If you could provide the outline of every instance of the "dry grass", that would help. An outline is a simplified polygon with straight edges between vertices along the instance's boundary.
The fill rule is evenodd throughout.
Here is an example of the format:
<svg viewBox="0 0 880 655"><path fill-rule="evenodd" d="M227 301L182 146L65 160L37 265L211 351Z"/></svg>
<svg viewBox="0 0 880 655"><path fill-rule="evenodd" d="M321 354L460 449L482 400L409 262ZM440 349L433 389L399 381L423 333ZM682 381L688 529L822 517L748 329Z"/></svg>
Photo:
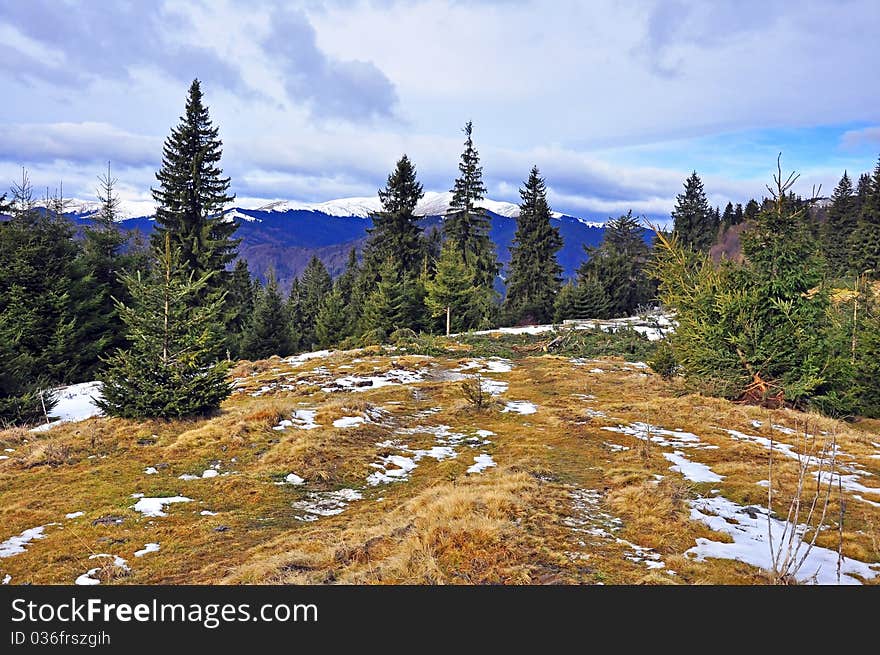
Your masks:
<svg viewBox="0 0 880 655"><path fill-rule="evenodd" d="M581 367L551 354L517 359L510 373L484 375L510 384L500 400L528 400L539 407L535 415L501 411L504 401L478 410L462 398L461 380L447 374L463 362L459 357L423 358L369 348L291 364L276 358L236 365L237 391L216 416L192 421L142 422L99 418L34 434L20 429L0 431L0 445L9 459L0 460L0 540L43 524L46 538L32 542L25 553L0 560L0 574L11 574L13 583L68 583L97 564L87 555L104 552L127 558L132 572L113 570L111 558L100 562L102 583L316 583L544 584L548 583L705 584L755 584L769 581L759 569L736 561L695 562L684 554L700 536L724 542L728 539L689 519L689 500L715 492L740 504L766 504L766 489L755 483L767 477L768 453L756 444L733 440L724 428L791 442L770 424L836 433L839 445L867 474L880 475L878 420L850 424L784 410L770 411L703 397L609 357ZM365 480L383 458L404 452L386 442L404 441L411 450L438 446L435 435L412 428L443 425L466 437L488 429L491 443L461 442L456 457L439 461L424 456L406 481L372 487ZM601 428L638 421L695 433L708 447L684 453L725 478L713 484L687 482L662 455L673 449ZM880 561L880 509L848 495L842 540L845 555L868 562ZM329 380L346 375L377 375L394 368L425 371L425 382L347 392L323 392ZM363 496L339 514L304 523L293 505L313 493L343 488L359 489ZM131 510L136 492L151 496L185 495L193 502L168 505L166 517L146 518ZM781 512L797 477L796 461L774 456L775 511ZM317 429L272 429L298 409L315 409ZM633 543L660 556L666 568L651 569L631 553ZM479 453L489 454L499 466L474 474L466 471ZM371 417L364 425L334 428L333 421L344 416ZM131 556L147 542L160 542L161 550L136 559ZM181 474L198 475L212 466L220 474L210 479L180 480ZM837 528L819 536L818 544L836 549ZM305 485L279 484L289 472L305 478ZM839 502L833 498L828 515L838 517ZM63 518L74 510L86 512L81 518Z"/></svg>

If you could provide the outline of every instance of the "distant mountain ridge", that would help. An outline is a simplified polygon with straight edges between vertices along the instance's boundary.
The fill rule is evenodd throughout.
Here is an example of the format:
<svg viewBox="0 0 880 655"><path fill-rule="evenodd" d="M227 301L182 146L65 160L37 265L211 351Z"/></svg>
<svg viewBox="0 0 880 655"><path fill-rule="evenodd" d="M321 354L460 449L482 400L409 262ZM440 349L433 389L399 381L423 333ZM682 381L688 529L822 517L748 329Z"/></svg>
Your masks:
<svg viewBox="0 0 880 655"><path fill-rule="evenodd" d="M312 256L318 256L334 276L343 272L350 248L362 249L371 226L370 215L382 208L378 197L353 197L314 203L277 200L255 206L234 206L226 214L238 223L237 237L242 239L239 251L254 274L264 279L273 268L283 288L288 288L294 277L299 276ZM558 256L566 278L574 276L577 267L587 258L583 248L600 244L604 234L604 224L554 212L552 223L559 228L564 244ZM505 266L509 262L519 206L508 202L486 200L481 203L490 219L490 235L497 248L499 259ZM424 230L441 227L452 196L451 192L427 192L415 209ZM87 224L98 208L97 202L73 202L76 209L68 214L78 224ZM128 231L136 230L146 235L153 229L153 217L145 215L121 220L119 225Z"/></svg>

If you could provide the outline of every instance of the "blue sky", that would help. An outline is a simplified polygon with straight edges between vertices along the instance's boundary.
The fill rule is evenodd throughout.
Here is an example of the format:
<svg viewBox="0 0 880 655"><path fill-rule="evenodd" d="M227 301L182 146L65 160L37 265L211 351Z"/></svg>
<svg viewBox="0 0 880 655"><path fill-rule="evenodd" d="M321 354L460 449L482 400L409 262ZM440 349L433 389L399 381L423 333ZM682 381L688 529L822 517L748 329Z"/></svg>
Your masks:
<svg viewBox="0 0 880 655"><path fill-rule="evenodd" d="M597 220L624 212L667 214L689 171L698 170L714 204L760 196L782 151L784 167L801 171L801 193L820 183L829 194L845 168L855 174L872 169L880 152L880 88L873 68L880 57L880 7L875 0L844 0L798 3L744 0L477 1L285 1L101 2L90 0L0 0L0 68L5 96L0 114L0 185L11 183L26 166L36 187L54 189L63 181L66 196L93 200L97 177L110 159L129 213L148 207L163 140L180 116L188 83L198 76L224 143L223 167L243 204L278 198L311 201L374 194L403 151L415 161L426 190L448 190L456 173L464 121L473 119L490 198L518 201L517 189L534 163L545 173L554 209Z"/></svg>

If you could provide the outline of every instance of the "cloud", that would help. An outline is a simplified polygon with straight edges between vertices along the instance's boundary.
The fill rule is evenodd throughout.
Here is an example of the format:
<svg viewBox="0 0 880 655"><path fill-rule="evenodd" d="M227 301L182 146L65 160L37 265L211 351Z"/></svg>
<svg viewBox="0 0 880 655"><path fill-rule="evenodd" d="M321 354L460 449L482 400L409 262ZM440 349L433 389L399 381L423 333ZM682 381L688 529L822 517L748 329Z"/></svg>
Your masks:
<svg viewBox="0 0 880 655"><path fill-rule="evenodd" d="M867 145L871 145L880 143L880 126L872 126L864 128L846 131L841 135L840 142L842 147L852 149Z"/></svg>
<svg viewBox="0 0 880 655"><path fill-rule="evenodd" d="M110 160L118 165L129 166L155 165L160 160L162 140L155 137L132 134L110 124L94 122L77 123L31 124L14 124L0 125L0 160L24 163L61 160L77 163L91 163Z"/></svg>
<svg viewBox="0 0 880 655"><path fill-rule="evenodd" d="M180 81L188 81L196 77L231 88L240 88L241 77L234 67L207 48L174 41L173 31L161 6L150 2L89 2L61 3L50 0L0 0L0 23L4 31L14 36L11 48L18 53L14 59L0 58L0 69L9 74L62 86L77 87L100 78L127 79L135 66L151 66ZM62 55L53 59L42 55L53 52ZM183 24L176 27L185 30L187 26Z"/></svg>
<svg viewBox="0 0 880 655"><path fill-rule="evenodd" d="M266 53L273 57L283 73L285 86L292 101L304 99L309 102L315 115L355 120L392 116L397 97L395 87L383 72L372 63L359 60L342 60L327 56L318 48L315 31L305 14L292 10L280 10L272 19L272 30L263 43Z"/></svg>

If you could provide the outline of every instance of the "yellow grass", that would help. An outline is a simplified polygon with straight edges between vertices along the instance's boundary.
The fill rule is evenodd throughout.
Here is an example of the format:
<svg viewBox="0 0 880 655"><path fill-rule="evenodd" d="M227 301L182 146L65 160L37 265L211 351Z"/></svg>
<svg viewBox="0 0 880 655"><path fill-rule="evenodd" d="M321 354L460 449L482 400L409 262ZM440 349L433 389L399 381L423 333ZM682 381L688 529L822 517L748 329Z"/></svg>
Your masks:
<svg viewBox="0 0 880 655"><path fill-rule="evenodd" d="M755 483L768 477L769 455L764 447L732 439L725 428L794 443L794 439L769 428L773 423L816 434L829 432L865 473L862 483L880 488L879 422L848 423L786 410L769 411L687 393L679 385L610 357L579 367L564 357L535 354L515 360L512 372L481 374L510 384L495 404L481 412L470 406L452 372L468 355L428 358L370 348L296 363L276 359L239 363L232 373L237 389L216 416L186 421L89 420L34 434L20 429L0 431L0 448L13 448L0 463L0 541L42 524L46 538L31 541L24 553L0 559L0 578L10 574L13 583L68 583L97 565L102 584L254 583L457 584L761 584L770 580L764 571L740 562L710 559L699 563L684 554L701 537L723 542L730 539L690 519L690 500L718 493L737 503L767 505L767 489ZM716 484L687 482L662 455L673 449L602 429L639 421L694 433L709 447L684 454L725 478ZM867 562L880 562L880 508L846 495L843 554ZM442 445L429 429L443 425L468 440L454 443L457 456L439 461L424 455L404 481L371 486L365 481L386 458ZM377 376L393 368L424 372L424 382L351 391L322 392L331 380L346 375ZM301 505L311 494L332 492L353 488L363 495L338 513L303 522ZM784 515L798 476L796 461L774 455L774 511ZM166 517L146 517L132 510L137 492L150 496L187 496L192 502L166 505ZM272 429L298 409L316 410L317 429ZM818 544L837 549L839 500L835 490L828 513L833 528L821 534ZM531 401L539 410L529 415L501 411L509 400ZM466 472L480 453L491 456L497 466L476 474ZM370 417L362 426L335 428L332 421L345 416ZM665 567L649 568L633 548L647 548ZM126 558L130 573L113 566L111 558L87 559L102 552ZM160 551L136 558L132 555L150 541L160 543ZM214 467L220 474L210 479L180 480ZM302 486L283 483L289 472L306 479ZM492 431L484 444L476 430ZM84 516L66 520L65 513L85 512Z"/></svg>

